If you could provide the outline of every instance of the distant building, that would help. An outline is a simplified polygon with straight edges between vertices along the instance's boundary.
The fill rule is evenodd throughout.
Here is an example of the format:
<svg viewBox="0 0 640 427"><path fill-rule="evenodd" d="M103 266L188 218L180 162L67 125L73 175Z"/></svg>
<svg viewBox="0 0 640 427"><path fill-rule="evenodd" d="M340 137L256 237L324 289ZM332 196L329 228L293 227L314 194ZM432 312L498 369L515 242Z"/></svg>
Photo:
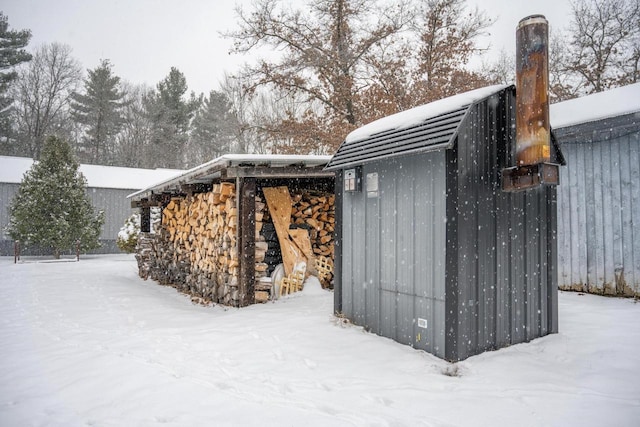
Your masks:
<svg viewBox="0 0 640 427"><path fill-rule="evenodd" d="M562 168L558 197L559 288L611 295L640 295L640 83L631 85L551 105L550 112L551 124L567 161L567 168Z"/></svg>
<svg viewBox="0 0 640 427"><path fill-rule="evenodd" d="M153 184L171 177L183 171L163 169L143 169L81 164L80 170L88 181L87 192L95 209L105 211L105 220L100 237L102 247L95 250L90 253L116 253L120 252L115 242L118 232L124 223L125 219L135 212L131 207L127 195ZM29 158L0 156L0 256L13 255L14 249L14 243L5 231L9 218L8 209L17 191L25 173L32 167L33 160ZM39 254L36 250L24 247L23 254Z"/></svg>

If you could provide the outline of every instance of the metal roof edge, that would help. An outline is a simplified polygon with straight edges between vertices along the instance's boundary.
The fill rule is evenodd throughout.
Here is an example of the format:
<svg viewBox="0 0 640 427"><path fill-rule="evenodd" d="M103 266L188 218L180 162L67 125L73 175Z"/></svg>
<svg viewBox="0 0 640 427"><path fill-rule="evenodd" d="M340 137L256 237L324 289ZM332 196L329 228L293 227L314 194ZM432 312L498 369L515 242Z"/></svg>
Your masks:
<svg viewBox="0 0 640 427"><path fill-rule="evenodd" d="M190 180L207 175L216 173L231 167L244 167L265 166L277 168L296 164L309 167L313 167L326 165L332 156L324 155L284 155L262 154L226 154L188 170L184 173L152 185L146 188L127 196L128 199L144 198L145 195L150 195L163 192L179 185L188 184Z"/></svg>

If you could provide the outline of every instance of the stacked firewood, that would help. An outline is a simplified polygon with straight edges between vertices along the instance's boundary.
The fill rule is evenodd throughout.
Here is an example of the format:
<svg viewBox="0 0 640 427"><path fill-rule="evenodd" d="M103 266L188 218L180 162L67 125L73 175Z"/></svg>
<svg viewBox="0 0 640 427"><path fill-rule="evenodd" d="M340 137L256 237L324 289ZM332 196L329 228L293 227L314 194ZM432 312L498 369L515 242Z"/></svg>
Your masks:
<svg viewBox="0 0 640 427"><path fill-rule="evenodd" d="M211 192L195 194L184 199L173 198L163 210L162 227L168 240L172 245L174 260L182 260L189 268L182 291L209 301L220 302L229 305L236 305L238 298L238 283L239 263L236 232L238 222L235 189L235 184L225 182L214 185Z"/></svg>
<svg viewBox="0 0 640 427"><path fill-rule="evenodd" d="M213 302L236 306L240 304L239 287L240 262L237 241L239 220L235 184L224 182L213 185L212 191L172 199L163 209L161 224L155 235L150 235L139 246L139 268L141 276L148 277L165 285L170 285L202 302ZM335 224L334 195L302 191L293 194L291 202L291 228L304 228L308 230L313 255L333 258L333 233ZM268 241L262 233L263 223L273 227L265 200L260 195L255 198L255 302L267 301L271 295L268 275L273 251L279 252L279 247L272 239Z"/></svg>
<svg viewBox="0 0 640 427"><path fill-rule="evenodd" d="M316 256L334 257L334 246L333 242L335 225L335 196L331 194L308 191L303 191L292 194L292 217L293 227L300 226L309 229L311 244L313 251Z"/></svg>

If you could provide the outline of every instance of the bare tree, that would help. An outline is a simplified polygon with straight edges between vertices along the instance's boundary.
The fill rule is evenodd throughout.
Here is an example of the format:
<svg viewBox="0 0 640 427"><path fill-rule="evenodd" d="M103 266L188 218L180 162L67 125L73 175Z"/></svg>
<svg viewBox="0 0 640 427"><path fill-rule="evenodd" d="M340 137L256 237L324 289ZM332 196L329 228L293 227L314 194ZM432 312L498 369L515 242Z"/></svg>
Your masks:
<svg viewBox="0 0 640 427"><path fill-rule="evenodd" d="M572 54L566 42L567 34L563 31L552 31L550 34L549 47L549 90L550 102L553 103L575 98L583 91L584 81L574 72L572 72Z"/></svg>
<svg viewBox="0 0 640 427"><path fill-rule="evenodd" d="M477 38L491 25L491 21L486 14L478 9L467 10L466 0L426 0L421 6L414 28L419 37L416 68L414 74L416 99L415 103L420 104L449 96L487 84L486 80L478 73L471 72L465 68L472 55L482 50L476 43Z"/></svg>
<svg viewBox="0 0 640 427"><path fill-rule="evenodd" d="M640 59L640 0L577 0L572 3L573 17L570 27L570 54L569 71L576 73L582 80L587 93L599 92L608 88L630 83L638 80L638 63Z"/></svg>
<svg viewBox="0 0 640 427"><path fill-rule="evenodd" d="M235 52L246 53L262 46L268 46L283 53L277 60L263 60L249 69L248 75L254 83L248 89L264 85L270 85L321 104L323 109L323 121L343 122L352 128L361 123L357 102L358 93L366 84L366 72L365 56L378 44L399 31L408 21L409 17L402 3L395 3L384 8L367 0L318 0L304 5L304 10L285 8L279 0L258 0L255 10L249 13L239 10L240 29L228 35L235 39ZM322 143L335 147L343 136L333 135ZM310 109L306 114L310 125L320 118L313 118L314 112ZM298 135L307 135L312 132L305 132Z"/></svg>
<svg viewBox="0 0 640 427"><path fill-rule="evenodd" d="M19 71L17 82L13 87L13 96L15 100L14 119L16 126L16 147L19 154L38 158L47 136L54 135L69 138L70 133L69 106L70 95L78 88L82 75L81 66L71 55L71 50L69 46L57 43L43 45L36 49L32 61Z"/></svg>
<svg viewBox="0 0 640 427"><path fill-rule="evenodd" d="M494 60L490 62L483 62L481 71L490 83L495 84L513 84L515 81L515 59L514 54L502 49Z"/></svg>

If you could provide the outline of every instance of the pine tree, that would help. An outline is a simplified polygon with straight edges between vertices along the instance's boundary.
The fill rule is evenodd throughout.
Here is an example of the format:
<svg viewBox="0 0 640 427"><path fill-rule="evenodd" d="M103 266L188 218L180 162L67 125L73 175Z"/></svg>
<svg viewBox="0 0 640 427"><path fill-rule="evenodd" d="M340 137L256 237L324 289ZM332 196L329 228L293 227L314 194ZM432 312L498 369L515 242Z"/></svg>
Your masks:
<svg viewBox="0 0 640 427"><path fill-rule="evenodd" d="M8 115L10 107L13 101L11 97L6 95L10 84L17 78L17 74L12 68L19 64L31 60L31 55L23 49L28 43L31 37L30 31L26 30L17 31L15 30L9 30L8 18L0 11L0 152L10 154L6 141L10 127L10 123Z"/></svg>
<svg viewBox="0 0 640 427"><path fill-rule="evenodd" d="M151 155L154 161L151 167L179 168L183 167L186 147L192 119L195 111L202 101L192 92L189 98L185 99L185 95L188 89L185 75L173 66L168 76L157 84L157 91L146 99L146 109L152 124L150 143L152 151Z"/></svg>
<svg viewBox="0 0 640 427"><path fill-rule="evenodd" d="M104 220L104 213L100 211L96 214L86 194L86 180L79 170L79 165L73 154L71 146L67 142L56 137L49 137L44 145L40 161L35 163L30 170L26 172L18 191L10 207L10 220L7 233L14 239L41 247L50 249L54 257L58 259L62 251L73 249L78 241L82 251L99 247L98 239Z"/></svg>
<svg viewBox="0 0 640 427"><path fill-rule="evenodd" d="M31 37L31 32L27 30L15 31L17 30L9 30L8 18L0 11L0 112L4 113L5 110L12 101L4 96L10 83L18 77L16 71L6 71L19 64L31 60L31 55L23 49L28 43Z"/></svg>
<svg viewBox="0 0 640 427"><path fill-rule="evenodd" d="M113 152L115 148L115 136L121 127L123 120L123 99L124 95L119 88L120 78L112 74L112 66L108 60L102 60L99 66L92 70L88 70L88 75L84 82L84 94L74 92L71 96L72 116L76 122L84 126L85 130L82 140L81 159L86 162L96 164L113 164Z"/></svg>
<svg viewBox="0 0 640 427"><path fill-rule="evenodd" d="M193 121L193 128L190 140L190 147L187 158L188 162L188 166L194 166L205 162L231 151L234 138L234 126L238 125L233 114L231 102L223 92L211 91L208 98L204 99L200 107L196 112Z"/></svg>

